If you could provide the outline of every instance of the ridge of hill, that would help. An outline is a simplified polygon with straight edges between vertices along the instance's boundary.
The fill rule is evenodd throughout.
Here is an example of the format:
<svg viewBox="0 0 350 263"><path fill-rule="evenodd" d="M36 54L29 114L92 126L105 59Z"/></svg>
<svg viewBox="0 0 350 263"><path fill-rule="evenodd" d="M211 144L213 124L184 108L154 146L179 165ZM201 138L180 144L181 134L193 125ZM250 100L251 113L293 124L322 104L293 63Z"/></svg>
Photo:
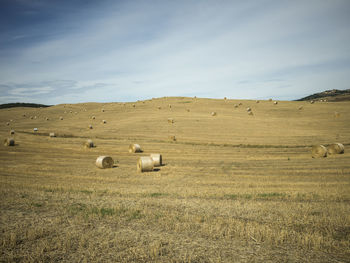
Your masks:
<svg viewBox="0 0 350 263"><path fill-rule="evenodd" d="M319 100L322 99L322 100L333 101L349 101L350 99L350 89L343 90L331 89L333 90L328 90L318 93L313 94L297 100L295 101Z"/></svg>

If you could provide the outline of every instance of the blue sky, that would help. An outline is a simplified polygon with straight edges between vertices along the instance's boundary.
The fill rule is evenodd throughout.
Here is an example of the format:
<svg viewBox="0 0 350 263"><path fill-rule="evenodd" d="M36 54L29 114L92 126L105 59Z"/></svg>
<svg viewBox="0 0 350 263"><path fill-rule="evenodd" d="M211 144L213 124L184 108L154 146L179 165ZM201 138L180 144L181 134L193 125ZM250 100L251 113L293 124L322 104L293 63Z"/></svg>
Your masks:
<svg viewBox="0 0 350 263"><path fill-rule="evenodd" d="M70 103L94 101L98 102L131 101L166 96L191 96L217 98L256 99L266 99L271 97L275 99L290 100L328 89L350 89L350 0L298 0L294 1L272 0L241 1L231 0L186 0L180 1L163 0L97 1L69 0L0 0L0 103L17 102L31 102L49 104Z"/></svg>

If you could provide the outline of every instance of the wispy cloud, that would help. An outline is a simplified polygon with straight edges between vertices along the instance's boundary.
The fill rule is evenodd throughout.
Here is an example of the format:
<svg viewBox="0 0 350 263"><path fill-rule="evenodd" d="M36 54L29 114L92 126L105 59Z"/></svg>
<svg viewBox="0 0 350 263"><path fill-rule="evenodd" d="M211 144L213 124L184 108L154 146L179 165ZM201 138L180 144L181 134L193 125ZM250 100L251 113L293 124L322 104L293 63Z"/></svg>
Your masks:
<svg viewBox="0 0 350 263"><path fill-rule="evenodd" d="M9 88L23 96L27 85L32 86L32 98L45 94L50 96L51 103L59 103L65 100L75 101L108 100L135 100L149 97L194 95L212 97L261 98L273 97L295 99L304 94L330 88L348 88L350 77L349 18L350 4L346 1L266 1L129 1L121 2L107 1L100 4L95 3L80 9L71 4L60 8L54 4L54 19L44 18L48 23L35 22L35 29L27 30L13 29L16 33L11 40L17 42L28 38L26 43L15 45L10 49L0 47L0 84L14 83ZM43 3L39 8L48 8L47 4ZM56 81L63 78L70 81Z"/></svg>

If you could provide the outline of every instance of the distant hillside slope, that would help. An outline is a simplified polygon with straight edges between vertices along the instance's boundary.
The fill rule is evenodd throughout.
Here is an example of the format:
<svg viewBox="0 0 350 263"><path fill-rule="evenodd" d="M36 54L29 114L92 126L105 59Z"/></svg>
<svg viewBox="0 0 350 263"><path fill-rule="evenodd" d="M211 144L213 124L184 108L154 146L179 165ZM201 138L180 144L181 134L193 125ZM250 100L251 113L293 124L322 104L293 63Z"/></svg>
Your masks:
<svg viewBox="0 0 350 263"><path fill-rule="evenodd" d="M321 100L319 99L330 101L349 101L350 99L350 89L345 90L341 90L333 89L334 90L329 90L311 95L297 100L298 101L317 100Z"/></svg>
<svg viewBox="0 0 350 263"><path fill-rule="evenodd" d="M6 104L0 104L0 109L8 108L21 107L40 108L41 107L51 107L48 105L39 104L31 103L8 103Z"/></svg>

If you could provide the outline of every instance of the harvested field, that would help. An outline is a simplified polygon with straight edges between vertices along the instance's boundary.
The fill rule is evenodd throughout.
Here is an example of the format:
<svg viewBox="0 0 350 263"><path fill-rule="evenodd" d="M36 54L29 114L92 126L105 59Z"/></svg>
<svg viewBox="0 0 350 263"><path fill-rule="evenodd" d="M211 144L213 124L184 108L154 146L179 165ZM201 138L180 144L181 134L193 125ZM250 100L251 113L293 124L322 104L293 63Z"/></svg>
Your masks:
<svg viewBox="0 0 350 263"><path fill-rule="evenodd" d="M46 108L14 108L0 110L0 134L4 141L9 135L8 119L14 119L10 127L16 131L16 145L12 147L0 146L0 234L1 262L266 262L350 262L350 256L350 115L350 102L328 102L320 103L279 101L278 106L268 101L221 100L180 97L167 97L138 102L136 108L119 103L91 103L58 105ZM138 158L161 152L163 165L151 172L140 173L136 170ZM329 145L341 142L345 148L344 154L336 154L323 158L312 158L311 149L313 145ZM117 163L112 169L99 169L95 163L97 156L111 156ZM143 154L128 154L128 146L135 142L142 144ZM94 129L88 129L92 116L96 116L96 123L108 119L108 125L94 125ZM90 138L99 146L87 150L82 145ZM254 103L254 117L248 118L246 108ZM170 126L165 120L170 116L177 120ZM64 121L59 120L66 110L79 113L64 115ZM54 140L48 136L51 131L58 131ZM334 118L334 112L340 112L339 118ZM176 133L176 141L168 138ZM211 111L218 113L214 119L211 115ZM237 104L242 102L242 107L233 108ZM33 127L38 127L38 132L33 133ZM303 111L297 110L302 105Z"/></svg>

